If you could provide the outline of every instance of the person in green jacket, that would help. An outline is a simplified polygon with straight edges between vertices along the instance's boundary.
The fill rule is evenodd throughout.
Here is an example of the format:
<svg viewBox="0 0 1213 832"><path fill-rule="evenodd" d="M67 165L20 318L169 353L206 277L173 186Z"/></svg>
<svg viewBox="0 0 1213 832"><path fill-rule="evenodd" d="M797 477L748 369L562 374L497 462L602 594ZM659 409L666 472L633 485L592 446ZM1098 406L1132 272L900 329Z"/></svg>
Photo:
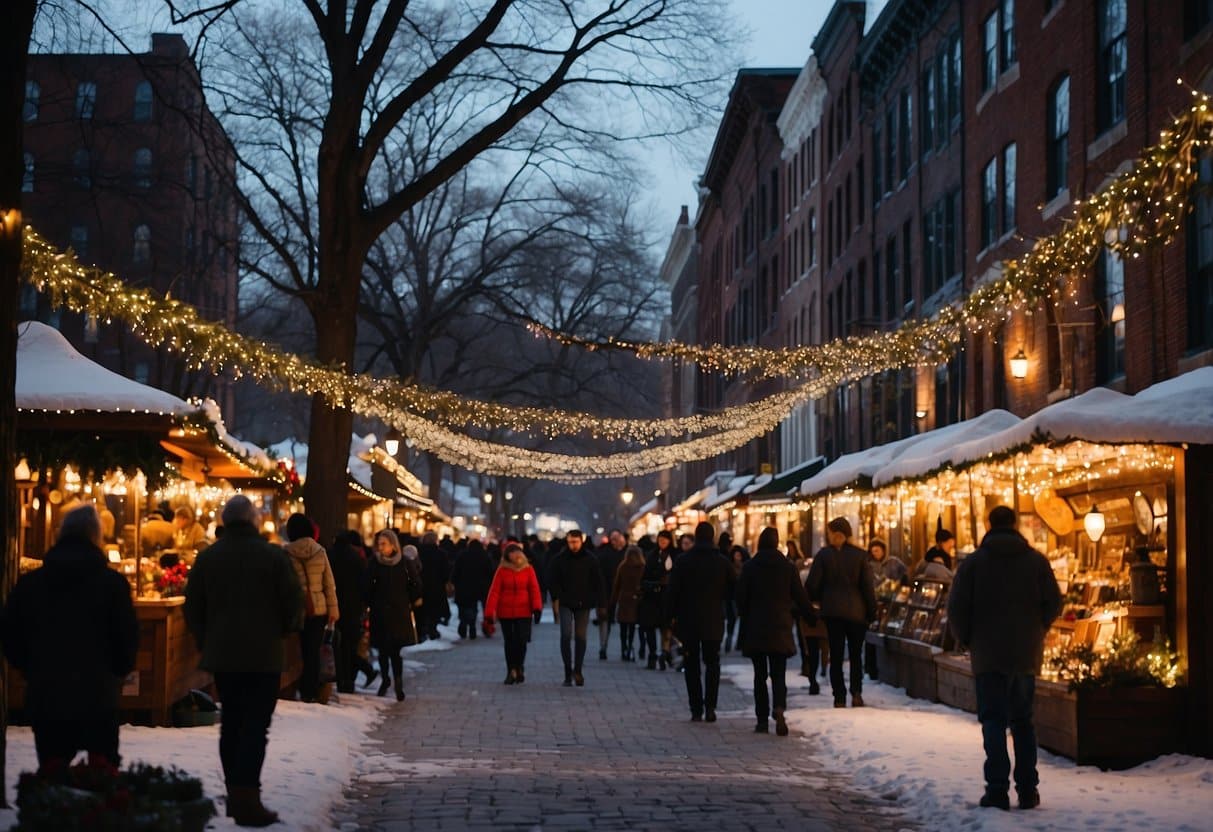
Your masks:
<svg viewBox="0 0 1213 832"><path fill-rule="evenodd" d="M302 590L290 560L281 548L262 539L258 531L256 510L247 497L239 494L228 501L222 512L224 537L198 555L186 586L184 614L201 653L200 668L213 674L223 709L219 751L228 791L228 812L239 826L264 827L276 822L279 817L260 802L260 775L265 756L269 726L275 708L283 663L283 638L302 626Z"/></svg>

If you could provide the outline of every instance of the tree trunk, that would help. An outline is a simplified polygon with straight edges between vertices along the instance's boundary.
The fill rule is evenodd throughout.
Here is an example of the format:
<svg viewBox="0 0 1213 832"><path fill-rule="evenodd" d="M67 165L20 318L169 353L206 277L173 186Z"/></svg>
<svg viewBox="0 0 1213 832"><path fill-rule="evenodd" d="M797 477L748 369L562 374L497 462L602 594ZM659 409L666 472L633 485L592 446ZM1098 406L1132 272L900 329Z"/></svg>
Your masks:
<svg viewBox="0 0 1213 832"><path fill-rule="evenodd" d="M16 464L15 425L16 330L22 247L20 204L24 171L23 140L23 112L27 57L37 0L17 0L8 4L7 24L0 26L0 124L6 125L0 132L0 601L4 600L17 575L17 505L13 472ZM8 667L0 662L0 786L6 782L6 736L8 720L7 680ZM7 790L0 787L0 806L7 807Z"/></svg>
<svg viewBox="0 0 1213 832"><path fill-rule="evenodd" d="M348 527L347 506L348 498L347 471L354 416L348 409L331 407L323 395L317 394L312 397L308 444L307 474L303 490L307 514L320 528L322 541L331 540L334 534ZM316 316L317 358L323 363L343 363L348 366L354 351L354 327L348 326L339 311L335 310L327 317Z"/></svg>

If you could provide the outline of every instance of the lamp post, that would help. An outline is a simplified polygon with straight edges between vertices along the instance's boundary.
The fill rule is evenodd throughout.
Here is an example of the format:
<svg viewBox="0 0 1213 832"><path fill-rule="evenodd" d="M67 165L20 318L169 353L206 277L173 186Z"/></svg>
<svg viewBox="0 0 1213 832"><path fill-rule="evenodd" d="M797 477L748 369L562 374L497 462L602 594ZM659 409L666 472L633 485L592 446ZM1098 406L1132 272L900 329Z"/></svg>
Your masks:
<svg viewBox="0 0 1213 832"><path fill-rule="evenodd" d="M384 448L388 455L394 458L398 452L400 447L401 435L395 427L392 427L385 436L384 444Z"/></svg>
<svg viewBox="0 0 1213 832"><path fill-rule="evenodd" d="M1021 346L1017 353L1009 359L1009 363L1012 377L1018 380L1026 378L1028 367L1028 359Z"/></svg>

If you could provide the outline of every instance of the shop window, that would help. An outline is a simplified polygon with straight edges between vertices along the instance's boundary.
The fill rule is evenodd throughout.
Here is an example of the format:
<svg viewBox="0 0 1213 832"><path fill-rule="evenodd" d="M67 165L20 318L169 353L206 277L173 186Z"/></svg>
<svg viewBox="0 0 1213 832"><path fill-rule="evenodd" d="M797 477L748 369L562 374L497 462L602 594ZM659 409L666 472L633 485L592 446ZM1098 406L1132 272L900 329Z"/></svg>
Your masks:
<svg viewBox="0 0 1213 832"><path fill-rule="evenodd" d="M87 226L83 225L76 225L71 228L70 235L70 244L78 259L88 256L89 246L89 234Z"/></svg>
<svg viewBox="0 0 1213 832"><path fill-rule="evenodd" d="M1213 348L1213 157L1206 155L1200 159L1198 166L1198 180L1193 197L1194 204L1188 220L1188 287L1187 298L1188 320L1187 345L1192 352Z"/></svg>
<svg viewBox="0 0 1213 832"><path fill-rule="evenodd" d="M152 173L152 151L147 148L141 148L135 151L133 167L133 177L135 186L140 189L147 189L151 187Z"/></svg>
<svg viewBox="0 0 1213 832"><path fill-rule="evenodd" d="M76 150L73 156L73 181L76 186L82 188L87 188L91 187L91 169L92 165L91 158L89 151L85 148L81 148Z"/></svg>
<svg viewBox="0 0 1213 832"><path fill-rule="evenodd" d="M1185 39L1190 39L1205 28L1213 18L1213 0L1185 0L1184 7L1184 33Z"/></svg>
<svg viewBox="0 0 1213 832"><path fill-rule="evenodd" d="M1047 126L1046 199L1052 199L1068 188L1068 142L1070 114L1070 76L1063 76L1051 89L1048 97Z"/></svg>
<svg viewBox="0 0 1213 832"><path fill-rule="evenodd" d="M135 228L133 237L134 241L132 258L134 263L138 265L144 265L149 263L151 258L150 246L151 238L150 228L146 225L140 225Z"/></svg>
<svg viewBox="0 0 1213 832"><path fill-rule="evenodd" d="M1125 118L1125 86L1127 67L1127 40L1126 36L1127 0L1099 0L1097 17L1099 30L1098 110L1099 128L1105 131Z"/></svg>
<svg viewBox="0 0 1213 832"><path fill-rule="evenodd" d="M82 82L77 85L75 104L75 116L81 120L90 120L94 117L97 88L95 82Z"/></svg>
<svg viewBox="0 0 1213 832"><path fill-rule="evenodd" d="M153 94L151 82L141 81L135 86L133 118L135 122L147 122L151 120L153 108Z"/></svg>
<svg viewBox="0 0 1213 832"><path fill-rule="evenodd" d="M1114 252L1105 248L1097 261L1096 272L1096 302L1101 316L1098 322L1096 360L1097 368L1097 382L1103 384L1123 375L1125 371L1125 315L1124 266L1122 261Z"/></svg>
<svg viewBox="0 0 1213 832"><path fill-rule="evenodd" d="M34 122L38 119L40 104L40 85L35 81L25 81L25 94L23 106L23 122L28 123Z"/></svg>
<svg viewBox="0 0 1213 832"><path fill-rule="evenodd" d="M22 193L31 193L34 191L35 179L35 158L32 153L26 152L23 155L23 168Z"/></svg>

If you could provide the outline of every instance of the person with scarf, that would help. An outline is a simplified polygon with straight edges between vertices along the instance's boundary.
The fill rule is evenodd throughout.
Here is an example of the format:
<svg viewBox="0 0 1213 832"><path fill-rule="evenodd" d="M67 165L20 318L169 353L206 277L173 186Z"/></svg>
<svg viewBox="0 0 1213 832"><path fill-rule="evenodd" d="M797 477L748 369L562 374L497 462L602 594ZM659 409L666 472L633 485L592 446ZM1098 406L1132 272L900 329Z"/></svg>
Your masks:
<svg viewBox="0 0 1213 832"><path fill-rule="evenodd" d="M422 593L420 573L415 560L405 557L395 532L385 528L376 534L374 544L375 559L369 565L369 578L370 642L378 653L382 681L378 690L378 696L384 696L394 682L397 701L404 701L402 648L417 643L417 633L413 617L413 607L420 602Z"/></svg>
<svg viewBox="0 0 1213 832"><path fill-rule="evenodd" d="M532 620L538 622L543 606L537 575L520 543L514 542L506 545L500 565L495 573L487 596L484 615L486 621L498 620L501 625L507 669L505 685L522 684L525 680L524 669L527 647L530 640Z"/></svg>
<svg viewBox="0 0 1213 832"><path fill-rule="evenodd" d="M334 577L326 550L315 539L315 526L304 514L296 513L289 517L286 526L287 543L284 548L290 557L303 593L305 615L300 640L302 659L302 670L298 684L300 698L305 702L316 702L321 686L319 679L320 650L326 628L333 627L340 616Z"/></svg>

